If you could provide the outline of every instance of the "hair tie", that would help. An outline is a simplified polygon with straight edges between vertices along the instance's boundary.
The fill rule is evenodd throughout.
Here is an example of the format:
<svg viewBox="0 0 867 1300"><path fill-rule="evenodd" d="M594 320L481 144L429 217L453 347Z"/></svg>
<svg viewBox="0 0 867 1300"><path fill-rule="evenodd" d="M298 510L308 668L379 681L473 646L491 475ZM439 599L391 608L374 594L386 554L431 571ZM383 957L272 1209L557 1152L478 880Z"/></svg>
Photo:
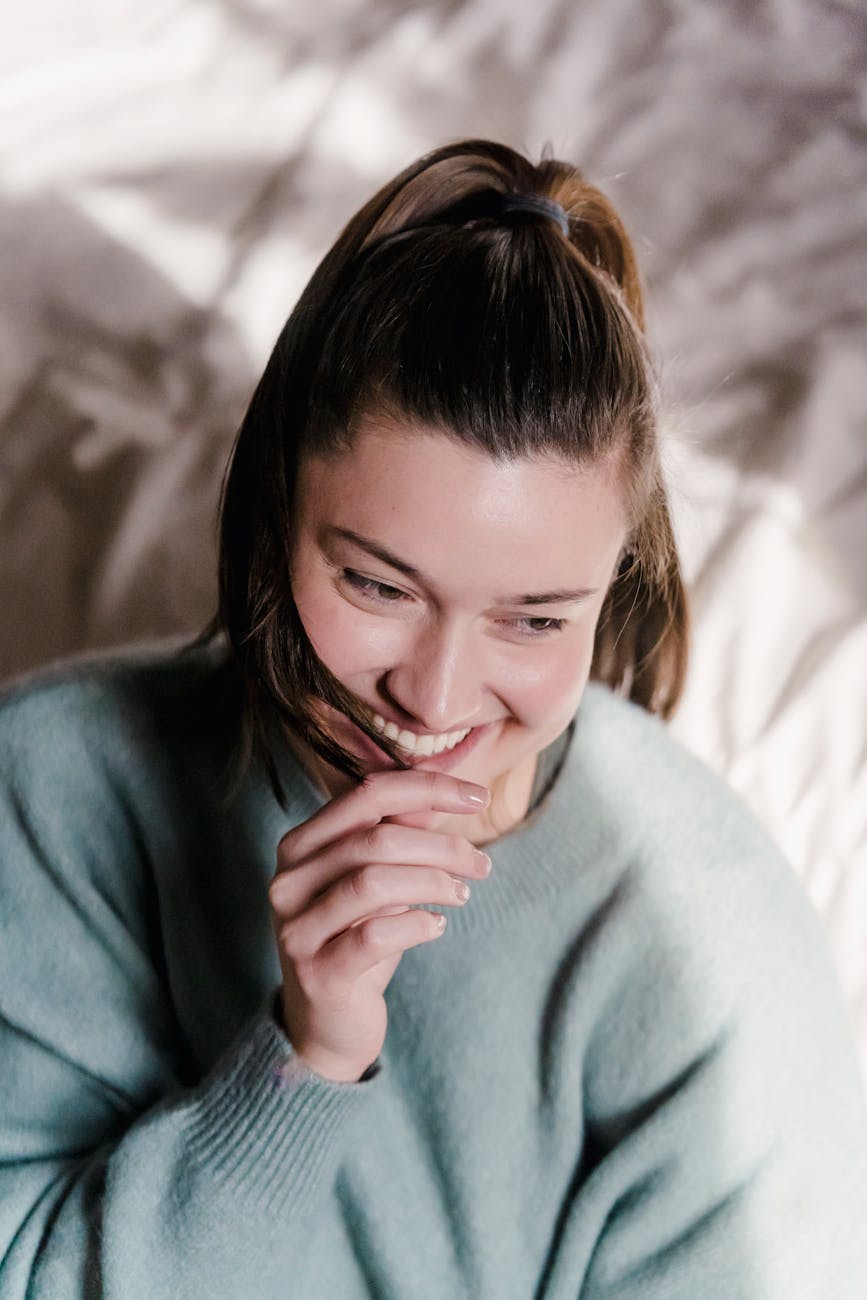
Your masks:
<svg viewBox="0 0 867 1300"><path fill-rule="evenodd" d="M510 193L503 196L501 212L505 213L512 211L525 211L538 215L542 215L556 222L564 236L569 237L569 223L567 214L560 203L551 199L535 195L518 193Z"/></svg>

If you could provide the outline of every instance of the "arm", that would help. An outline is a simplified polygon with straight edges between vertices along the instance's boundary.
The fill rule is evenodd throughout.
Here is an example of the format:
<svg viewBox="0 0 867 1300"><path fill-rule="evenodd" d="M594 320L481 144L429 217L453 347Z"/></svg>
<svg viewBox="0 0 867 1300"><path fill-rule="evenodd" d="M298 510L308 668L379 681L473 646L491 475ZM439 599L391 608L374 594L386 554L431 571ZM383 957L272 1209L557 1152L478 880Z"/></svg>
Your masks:
<svg viewBox="0 0 867 1300"><path fill-rule="evenodd" d="M251 1018L206 1078L200 1080L174 1012L161 957L160 921L142 825L127 796L142 761L133 757L122 785L100 756L98 736L117 735L124 718L88 697L70 726L53 700L38 695L4 716L0 760L0 1287L3 1298L174 1300L187 1296L291 1296L295 1277L301 1287L310 1234L365 1098L380 1082L339 1084L292 1066L296 1056L266 1006ZM122 736L117 751L135 755L133 737ZM159 817L160 799L142 797L141 805Z"/></svg>
<svg viewBox="0 0 867 1300"><path fill-rule="evenodd" d="M108 764L100 736L117 735L125 716L110 709L95 721L91 703L65 732L52 715L27 721L26 736L51 737L50 745L17 743L11 760L0 731L0 890L8 922L0 957L0 1083L10 1101L0 1135L0 1293L14 1296L81 1297L285 1296L302 1292L314 1232L335 1207L328 1199L366 1098L381 1085L374 1064L385 1029L384 989L404 949L442 933L414 902L460 906L453 872L485 873L471 844L408 827L385 826L373 864L367 833L388 813L431 807L468 811L461 783L443 774L388 773L323 808L282 837L279 872L271 884L284 977L299 973L290 997L275 998L287 1037L268 1006L250 1020L203 1081L174 1014L162 942L161 907L196 906L196 893L156 895L151 858L166 878L203 850L190 829L207 821L209 804L194 805L190 764L168 763L133 730L115 744ZM172 969L184 962L175 944Z"/></svg>
<svg viewBox="0 0 867 1300"><path fill-rule="evenodd" d="M761 863L747 863L743 871L696 877L701 897L669 897L653 915L634 897L621 917L624 959L612 979L585 1062L584 1105L589 1140L557 1244L550 1295L595 1300L851 1300L867 1293L867 1122L850 1027L819 923L785 864L771 874Z"/></svg>
<svg viewBox="0 0 867 1300"><path fill-rule="evenodd" d="M118 1097L112 1087L47 1043L39 1043L4 1019L0 1024L4 1106L0 1184L2 1247L0 1291L7 1298L145 1297L172 1300L200 1295L282 1297L293 1294L293 1276L301 1289L310 1224L329 1189L351 1122L369 1085L331 1083L298 1066L268 1007L244 1031L207 1078L195 1088L180 1089L135 1115L135 1099Z"/></svg>

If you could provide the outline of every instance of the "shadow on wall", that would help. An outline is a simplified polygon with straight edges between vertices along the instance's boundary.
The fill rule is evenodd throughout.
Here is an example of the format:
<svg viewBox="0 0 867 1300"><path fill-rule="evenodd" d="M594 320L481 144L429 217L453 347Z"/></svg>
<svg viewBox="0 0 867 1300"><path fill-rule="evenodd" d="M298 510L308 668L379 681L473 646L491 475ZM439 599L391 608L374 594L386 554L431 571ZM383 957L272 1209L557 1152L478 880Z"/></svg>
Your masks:
<svg viewBox="0 0 867 1300"><path fill-rule="evenodd" d="M218 312L193 306L161 272L57 198L0 209L0 234L9 260L2 275L7 288L0 366L0 609L0 677L6 677L70 653L154 636L197 632L213 612L215 597L215 518L221 476L254 379L253 369L237 330Z"/></svg>

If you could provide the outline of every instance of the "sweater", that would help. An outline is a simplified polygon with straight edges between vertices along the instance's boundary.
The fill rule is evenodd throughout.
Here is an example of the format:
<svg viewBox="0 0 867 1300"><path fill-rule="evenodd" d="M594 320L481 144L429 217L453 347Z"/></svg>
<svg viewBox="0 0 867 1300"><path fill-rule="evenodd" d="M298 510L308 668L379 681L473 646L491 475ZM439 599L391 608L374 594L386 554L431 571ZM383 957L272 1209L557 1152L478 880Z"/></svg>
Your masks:
<svg viewBox="0 0 867 1300"><path fill-rule="evenodd" d="M266 895L280 835L319 808L323 798L287 750L276 755L287 804L283 809L256 763L237 780L241 694L224 650L218 644L178 654L159 647L58 668L7 690L0 708L0 1286L3 1300L224 1300L857 1300L867 1297L867 1122L850 1024L821 926L794 873L737 795L644 711L597 683L587 685L560 768L530 818L487 848L494 868L438 939L405 952L387 989L388 1028L380 1059L359 1083L333 1083L303 1066L274 1016L281 976Z"/></svg>

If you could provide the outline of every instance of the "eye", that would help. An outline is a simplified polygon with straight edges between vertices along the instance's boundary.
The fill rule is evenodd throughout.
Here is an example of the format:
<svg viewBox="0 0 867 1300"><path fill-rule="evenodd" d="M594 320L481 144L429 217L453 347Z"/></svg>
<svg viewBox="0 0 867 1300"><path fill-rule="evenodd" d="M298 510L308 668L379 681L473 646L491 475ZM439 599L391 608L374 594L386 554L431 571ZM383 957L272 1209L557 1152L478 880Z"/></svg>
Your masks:
<svg viewBox="0 0 867 1300"><path fill-rule="evenodd" d="M531 637L540 637L557 633L565 626L566 620L550 617L532 617L529 616L510 620L510 625L522 634Z"/></svg>
<svg viewBox="0 0 867 1300"><path fill-rule="evenodd" d="M407 594L395 587L366 577L352 570L342 569L343 580L356 591L370 599L384 603L396 603L403 600L411 599Z"/></svg>

